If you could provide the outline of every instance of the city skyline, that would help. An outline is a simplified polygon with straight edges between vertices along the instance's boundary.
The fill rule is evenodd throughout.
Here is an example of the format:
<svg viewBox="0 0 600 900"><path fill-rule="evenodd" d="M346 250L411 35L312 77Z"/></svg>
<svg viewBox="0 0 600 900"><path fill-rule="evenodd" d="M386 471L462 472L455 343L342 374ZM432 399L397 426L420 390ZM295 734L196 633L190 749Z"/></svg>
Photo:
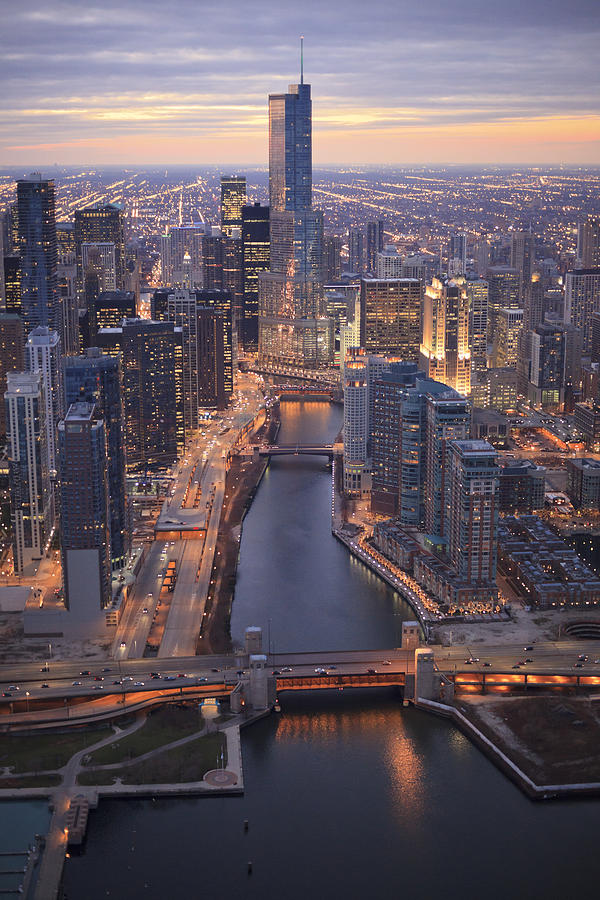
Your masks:
<svg viewBox="0 0 600 900"><path fill-rule="evenodd" d="M596 3L580 0L568 7L557 2L506 3L499 23L491 5L462 0L446 5L430 0L416 8L404 2L390 10L389 3L305 4L302 10L285 3L274 13L267 3L256 3L251 17L233 0L219 6L192 7L188 0L180 0L168 9L155 2L140 6L135 0L82 9L69 1L45 6L33 0L7 10L0 50L6 87L1 113L0 165L103 164L113 163L226 165L235 162L259 163L267 161L267 94L299 79L299 34L305 34L305 75L315 88L314 164L541 164L592 164L599 158L600 126L597 103L599 77L594 54L600 23Z"/></svg>

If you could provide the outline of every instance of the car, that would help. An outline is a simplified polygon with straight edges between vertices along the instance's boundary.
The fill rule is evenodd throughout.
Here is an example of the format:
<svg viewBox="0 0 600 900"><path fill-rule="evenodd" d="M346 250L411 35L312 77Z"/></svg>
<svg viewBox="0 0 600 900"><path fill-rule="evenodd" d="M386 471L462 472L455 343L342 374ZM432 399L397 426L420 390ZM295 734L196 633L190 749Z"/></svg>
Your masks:
<svg viewBox="0 0 600 900"><path fill-rule="evenodd" d="M583 661L587 661L588 659L588 655L584 654L579 654L578 656L578 660Z"/></svg>
<svg viewBox="0 0 600 900"><path fill-rule="evenodd" d="M391 665L391 661L386 659L382 661L382 665Z"/></svg>
<svg viewBox="0 0 600 900"><path fill-rule="evenodd" d="M122 680L124 682L129 682L133 681L133 677L131 676L124 676Z"/></svg>
<svg viewBox="0 0 600 900"><path fill-rule="evenodd" d="M134 686L145 686L145 683L141 681L136 681L134 684Z"/></svg>
<svg viewBox="0 0 600 900"><path fill-rule="evenodd" d="M8 688L9 691L19 691L20 689L20 687L15 685L10 685Z"/></svg>
<svg viewBox="0 0 600 900"><path fill-rule="evenodd" d="M471 661L474 663L476 663L480 661L480 658L476 657L471 657Z"/></svg>
<svg viewBox="0 0 600 900"><path fill-rule="evenodd" d="M594 664L600 664L600 658L594 660Z"/></svg>
<svg viewBox="0 0 600 900"><path fill-rule="evenodd" d="M102 681L104 680L103 676L99 675L98 675L94 677L95 682L96 681Z"/></svg>
<svg viewBox="0 0 600 900"><path fill-rule="evenodd" d="M103 690L103 685L96 685L94 688L94 690L98 691Z"/></svg>
<svg viewBox="0 0 600 900"><path fill-rule="evenodd" d="M199 677L196 680L196 684L205 683L209 680L205 677Z"/></svg>
<svg viewBox="0 0 600 900"><path fill-rule="evenodd" d="M109 667L104 667L102 670L102 672L106 673L111 672L111 668Z"/></svg>
<svg viewBox="0 0 600 900"><path fill-rule="evenodd" d="M327 670L321 667L318 667L314 670L316 674L327 674Z"/></svg>
<svg viewBox="0 0 600 900"><path fill-rule="evenodd" d="M281 670L283 672L291 672L293 671L292 667L288 666L284 666ZM242 673L243 675L243 672Z"/></svg>
<svg viewBox="0 0 600 900"><path fill-rule="evenodd" d="M534 650L533 649L533 646L526 646L523 648L526 652Z"/></svg>
<svg viewBox="0 0 600 900"><path fill-rule="evenodd" d="M532 658L528 657L525 659L525 663L532 663L534 660Z"/></svg>
<svg viewBox="0 0 600 900"><path fill-rule="evenodd" d="M176 676L172 675L168 675L164 676L163 680L168 681L172 681L176 680Z"/></svg>
<svg viewBox="0 0 600 900"><path fill-rule="evenodd" d="M122 685L123 682L120 680L115 680L114 682L113 680L113 685L118 685L118 686Z"/></svg>
<svg viewBox="0 0 600 900"><path fill-rule="evenodd" d="M82 682L77 680L72 682L72 686L81 686L82 684Z"/></svg>
<svg viewBox="0 0 600 900"><path fill-rule="evenodd" d="M142 614L148 614L148 608L146 607L145 606L142 610Z"/></svg>
<svg viewBox="0 0 600 900"><path fill-rule="evenodd" d="M484 662L483 665L485 667L491 667L491 663L489 662Z"/></svg>
<svg viewBox="0 0 600 900"><path fill-rule="evenodd" d="M80 676L90 676L91 674L92 673L88 670L84 670L80 672Z"/></svg>
<svg viewBox="0 0 600 900"><path fill-rule="evenodd" d="M579 668L583 668L584 666L584 664L579 662L577 663L576 663L574 667Z"/></svg>
<svg viewBox="0 0 600 900"><path fill-rule="evenodd" d="M377 670L373 668L368 668L367 670L367 674L376 674L377 672Z"/></svg>
<svg viewBox="0 0 600 900"><path fill-rule="evenodd" d="M333 665L327 665L326 668L330 670L336 670L337 668L337 666Z"/></svg>
<svg viewBox="0 0 600 900"><path fill-rule="evenodd" d="M12 695L12 693L8 691L3 691L2 696L5 697L11 697Z"/></svg>
<svg viewBox="0 0 600 900"><path fill-rule="evenodd" d="M465 665L466 664L472 664L473 661L469 658L468 658L464 660Z"/></svg>
<svg viewBox="0 0 600 900"><path fill-rule="evenodd" d="M213 668L210 670L214 673L217 673L221 670L218 668Z"/></svg>
<svg viewBox="0 0 600 900"><path fill-rule="evenodd" d="M49 688L49 685L46 683L42 683L41 686L41 688L45 689Z"/></svg>
<svg viewBox="0 0 600 900"><path fill-rule="evenodd" d="M49 667L46 665L44 665L44 666L40 668L40 672L47 672L49 671Z"/></svg>
<svg viewBox="0 0 600 900"><path fill-rule="evenodd" d="M151 674L150 676L151 680L161 680L161 676L158 674Z"/></svg>
<svg viewBox="0 0 600 900"><path fill-rule="evenodd" d="M279 675L281 674L280 670L273 670L272 673L274 675Z"/></svg>
<svg viewBox="0 0 600 900"><path fill-rule="evenodd" d="M120 644L120 648L122 649L126 648L126 643L125 641L121 641Z"/></svg>
<svg viewBox="0 0 600 900"><path fill-rule="evenodd" d="M181 679L189 677L187 675L183 673L179 673L177 676L178 679Z"/></svg>

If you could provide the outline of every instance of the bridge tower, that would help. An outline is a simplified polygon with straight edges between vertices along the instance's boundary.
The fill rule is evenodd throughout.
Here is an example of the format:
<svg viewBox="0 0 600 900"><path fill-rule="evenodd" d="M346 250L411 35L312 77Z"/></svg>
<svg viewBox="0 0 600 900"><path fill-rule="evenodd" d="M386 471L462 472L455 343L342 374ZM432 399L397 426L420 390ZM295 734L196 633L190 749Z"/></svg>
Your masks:
<svg viewBox="0 0 600 900"><path fill-rule="evenodd" d="M267 669L267 657L263 654L251 654L249 658L249 703L254 710L261 710L266 709L272 704L270 700L269 681Z"/></svg>
<svg viewBox="0 0 600 900"><path fill-rule="evenodd" d="M411 651L415 651L420 646L420 627L418 621L404 621L402 624L402 649Z"/></svg>
<svg viewBox="0 0 600 900"><path fill-rule="evenodd" d="M245 631L245 648L246 654L258 654L262 653L262 629L258 626L248 626Z"/></svg>

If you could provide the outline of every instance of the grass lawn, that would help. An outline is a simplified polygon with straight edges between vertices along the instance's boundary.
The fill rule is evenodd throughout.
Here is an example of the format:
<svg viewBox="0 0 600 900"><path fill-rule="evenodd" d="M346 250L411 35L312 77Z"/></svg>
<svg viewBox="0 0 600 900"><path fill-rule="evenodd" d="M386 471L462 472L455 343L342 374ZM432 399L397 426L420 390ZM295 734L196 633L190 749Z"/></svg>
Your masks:
<svg viewBox="0 0 600 900"><path fill-rule="evenodd" d="M44 775L25 776L18 778L0 778L0 788L5 789L10 789L34 787L49 787L59 785L62 779L59 775L48 774Z"/></svg>
<svg viewBox="0 0 600 900"><path fill-rule="evenodd" d="M144 725L134 733L101 748L92 754L86 765L95 766L127 761L135 758L164 745L180 739L200 730L203 724L203 719L196 708L180 708L174 705L160 707L150 712Z"/></svg>
<svg viewBox="0 0 600 900"><path fill-rule="evenodd" d="M220 765L220 755L223 750L223 765L227 766L226 737L221 733L213 733L199 738L172 750L166 750L158 753L150 759L112 770L95 770L79 773L78 780L79 784L94 785L111 784L115 776L119 776L124 784L158 784L183 783L201 781L206 772Z"/></svg>
<svg viewBox="0 0 600 900"><path fill-rule="evenodd" d="M11 767L14 773L29 772L37 772L58 769L65 765L75 753L107 737L112 733L112 728L106 727L90 730L74 730L64 733L35 733L19 735L3 735L0 741L0 766Z"/></svg>

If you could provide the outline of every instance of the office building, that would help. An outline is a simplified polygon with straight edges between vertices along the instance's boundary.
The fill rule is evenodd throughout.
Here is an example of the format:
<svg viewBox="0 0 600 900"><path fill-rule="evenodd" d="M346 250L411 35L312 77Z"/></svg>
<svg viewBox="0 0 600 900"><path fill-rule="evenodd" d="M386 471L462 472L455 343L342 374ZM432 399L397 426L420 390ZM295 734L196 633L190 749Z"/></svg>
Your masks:
<svg viewBox="0 0 600 900"><path fill-rule="evenodd" d="M213 227L210 232L205 234L202 238L202 274L203 272L202 285L205 290L223 290L224 284L225 238L218 228Z"/></svg>
<svg viewBox="0 0 600 900"><path fill-rule="evenodd" d="M161 236L161 260L162 282L165 286L176 288L199 288L203 286L202 256L202 241L207 228L202 224L197 225L171 226L167 234ZM190 282L186 286L183 282Z"/></svg>
<svg viewBox="0 0 600 900"><path fill-rule="evenodd" d="M585 441L588 448L594 452L600 452L600 404L595 400L576 403L574 407L574 422L575 428L582 436Z"/></svg>
<svg viewBox="0 0 600 900"><path fill-rule="evenodd" d="M431 385L425 397L426 439L426 459L424 492L425 530L430 535L435 536L436 540L447 539L450 507L450 479L449 448L452 441L468 439L470 435L471 411L469 402L455 391L435 382L435 388Z"/></svg>
<svg viewBox="0 0 600 900"><path fill-rule="evenodd" d="M109 291L113 292L117 290L117 279L115 245L107 242L84 242L81 246L81 265L83 284L83 304L87 306L101 293Z"/></svg>
<svg viewBox="0 0 600 900"><path fill-rule="evenodd" d="M450 444L450 495L449 556L452 567L458 575L472 584L480 584L486 587L495 586L497 557L498 497L498 482L499 474L496 451L488 442L478 440L455 441Z"/></svg>
<svg viewBox="0 0 600 900"><path fill-rule="evenodd" d="M471 392L471 372L469 326L469 301L464 279L448 280L434 278L431 285L426 286L423 307L422 339L420 349L420 366L427 376L451 387L465 396Z"/></svg>
<svg viewBox="0 0 600 900"><path fill-rule="evenodd" d="M45 410L46 406L41 374L28 372L7 372L7 388L5 393L8 451L13 557L15 575L30 574L46 552L53 526L52 497L47 461Z"/></svg>
<svg viewBox="0 0 600 900"><path fill-rule="evenodd" d="M259 273L269 271L270 263L269 207L255 203L242 207L242 242L243 264L243 301L241 326L239 335L244 351L256 352L258 348Z"/></svg>
<svg viewBox="0 0 600 900"><path fill-rule="evenodd" d="M229 292L231 296L232 307L234 343L234 362L237 363L237 339L242 327L243 313L243 245L241 237L241 228L232 228L232 235L223 239L223 282L222 289Z"/></svg>
<svg viewBox="0 0 600 900"><path fill-rule="evenodd" d="M547 323L536 327L529 335L530 343L530 370L528 394L528 402L535 407L554 411L562 409L564 398L565 375L567 336L563 327L556 324Z"/></svg>
<svg viewBox="0 0 600 900"><path fill-rule="evenodd" d="M519 338L522 331L523 309L500 309L498 312L494 337L492 356L491 361L494 368L506 367L516 367L519 356Z"/></svg>
<svg viewBox="0 0 600 900"><path fill-rule="evenodd" d="M488 282L482 279L469 279L465 283L469 305L469 327L471 358L471 370L472 380L476 373L484 372L487 367L487 346L489 287Z"/></svg>
<svg viewBox="0 0 600 900"><path fill-rule="evenodd" d="M535 267L535 237L531 231L526 232L512 232L511 237L511 251L510 266L518 272L520 280L520 284L521 296L523 297L530 287Z"/></svg>
<svg viewBox="0 0 600 900"><path fill-rule="evenodd" d="M362 274L365 268L364 259L365 259L364 236L363 231L358 228L350 228L348 234L348 239L349 253L348 260L349 272L355 274Z"/></svg>
<svg viewBox="0 0 600 900"><path fill-rule="evenodd" d="M322 272L323 242L323 214L312 208L312 111L310 86L301 80L300 84L290 86L287 94L269 95L270 271L259 275L259 358L264 365L289 365L310 368L326 367L333 362L333 325L324 315Z"/></svg>
<svg viewBox="0 0 600 900"><path fill-rule="evenodd" d="M109 501L110 551L112 567L119 568L124 565L129 554L131 542L125 479L126 462L125 453L125 424L123 400L122 365L120 352L114 356L103 353L96 346L87 350L83 356L70 356L63 359L64 408L68 410L73 403L84 402L95 405L95 414L103 420L106 440Z"/></svg>
<svg viewBox="0 0 600 900"><path fill-rule="evenodd" d="M59 299L62 315L60 337L61 347L63 354L71 354L79 352L79 313L77 289L77 270L75 250L68 247L70 242L58 240L57 270L57 280ZM73 231L57 230L57 234L67 234L73 237Z"/></svg>
<svg viewBox="0 0 600 900"><path fill-rule="evenodd" d="M419 349L421 330L422 283L414 279L391 279L383 280L366 278L361 280L361 345L369 353L388 355L396 355L407 361L418 361Z"/></svg>
<svg viewBox="0 0 600 900"><path fill-rule="evenodd" d="M246 180L245 176L221 176L220 182L221 190L221 230L226 236L231 237L233 229L241 229L242 225L242 209L247 203Z"/></svg>
<svg viewBox="0 0 600 900"><path fill-rule="evenodd" d="M341 280L342 266L341 256L342 244L342 238L331 235L325 235L323 241L323 277L326 284L330 284Z"/></svg>
<svg viewBox="0 0 600 900"><path fill-rule="evenodd" d="M578 227L578 233L577 256L580 261L582 269L587 269L600 268L600 216L596 215L589 215L585 221L580 223Z"/></svg>
<svg viewBox="0 0 600 900"><path fill-rule="evenodd" d="M448 275L451 277L465 275L467 266L466 262L467 256L467 236L465 232L456 232L451 234L450 239L448 255Z"/></svg>
<svg viewBox="0 0 600 900"><path fill-rule="evenodd" d="M592 317L594 312L600 311L600 268L591 268L589 269L577 269L566 273L565 282L565 295L564 322L569 323L582 330L583 337L583 350L586 354L591 351L592 341Z"/></svg>
<svg viewBox="0 0 600 900"><path fill-rule="evenodd" d="M111 203L102 207L93 207L75 211L74 235L77 259L79 290L83 297L84 286L83 244L110 244L114 245L115 290L125 290L126 260L123 212L121 208Z"/></svg>
<svg viewBox="0 0 600 900"><path fill-rule="evenodd" d="M42 180L41 175L35 174L17 182L18 224L18 233L20 260L20 297L25 336L38 326L45 326L60 331L61 321L57 280L57 251L54 180Z"/></svg>
<svg viewBox="0 0 600 900"><path fill-rule="evenodd" d="M566 462L567 474L567 484L566 491L575 509L583 509L597 511L600 507L600 461L592 458L568 458Z"/></svg>
<svg viewBox="0 0 600 900"><path fill-rule="evenodd" d="M111 291L99 294L96 298L92 299L88 307L87 314L88 338L85 347L95 346L98 330L105 328L119 327L123 318L136 318L136 304L135 293L128 291Z"/></svg>
<svg viewBox="0 0 600 900"><path fill-rule="evenodd" d="M185 432L190 433L199 425L198 408L202 404L200 398L200 373L198 323L196 293L185 290L178 290L169 294L167 304L165 320L172 322L181 329L182 338L183 368L182 398L183 404Z"/></svg>
<svg viewBox="0 0 600 900"><path fill-rule="evenodd" d="M367 221L366 234L366 267L368 272L375 274L377 265L377 254L382 252L384 248L384 224L383 220ZM388 276L392 278L398 276Z"/></svg>
<svg viewBox="0 0 600 900"><path fill-rule="evenodd" d="M123 383L126 430L126 457L128 469L142 471L170 466L177 457L176 344L181 341L181 334L176 334L174 323L137 319L124 319L122 325Z"/></svg>
<svg viewBox="0 0 600 900"><path fill-rule="evenodd" d="M532 460L522 459L502 464L499 469L499 512L505 514L530 514L537 510L543 509L545 500L545 480L546 470L544 466L536 465Z"/></svg>
<svg viewBox="0 0 600 900"><path fill-rule="evenodd" d="M44 419L46 431L45 444L47 455L47 466L51 479L56 475L56 428L63 411L61 366L60 362L61 356L60 341L58 333L45 326L38 326L30 332L26 345L26 356L27 370L32 373L39 373L41 377L45 408Z"/></svg>
<svg viewBox="0 0 600 900"><path fill-rule="evenodd" d="M64 419L58 426L60 503L60 537L65 607L79 620L92 620L111 602L110 534L109 529L109 489L107 471L105 427L102 419L97 418L94 404L81 401L71 405Z"/></svg>
<svg viewBox="0 0 600 900"><path fill-rule="evenodd" d="M7 386L7 373L14 371L22 371L24 367L24 342L23 323L21 317L13 313L0 313L0 389L3 399ZM6 410L4 400L0 404L0 441L4 441L7 433Z"/></svg>

